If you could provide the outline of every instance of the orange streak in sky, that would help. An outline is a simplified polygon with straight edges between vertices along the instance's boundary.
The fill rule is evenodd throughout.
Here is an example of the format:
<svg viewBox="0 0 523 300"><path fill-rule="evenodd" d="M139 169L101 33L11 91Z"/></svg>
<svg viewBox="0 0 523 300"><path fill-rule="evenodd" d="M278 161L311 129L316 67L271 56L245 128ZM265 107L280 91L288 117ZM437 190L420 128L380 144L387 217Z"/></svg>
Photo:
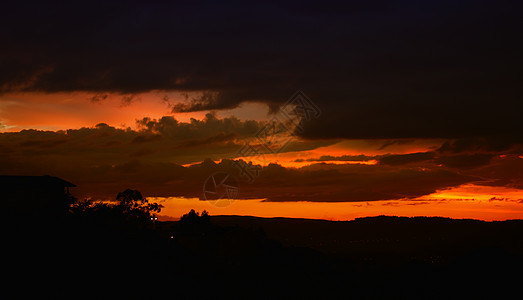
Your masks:
<svg viewBox="0 0 523 300"><path fill-rule="evenodd" d="M7 94L0 96L0 123L8 126L7 131L18 131L24 129L57 130L73 129L84 127L91 127L99 123L105 123L115 127L134 127L136 120L144 117L159 118L168 115L173 115L166 102L162 100L163 94L159 92L152 92L133 95L130 104L121 100L132 95L122 95L115 93L106 94L105 98L97 102L90 101L95 95L91 93L79 92L64 93L25 93ZM173 116L178 120L186 123L192 118L202 119L205 115L205 111L196 113L178 113Z"/></svg>

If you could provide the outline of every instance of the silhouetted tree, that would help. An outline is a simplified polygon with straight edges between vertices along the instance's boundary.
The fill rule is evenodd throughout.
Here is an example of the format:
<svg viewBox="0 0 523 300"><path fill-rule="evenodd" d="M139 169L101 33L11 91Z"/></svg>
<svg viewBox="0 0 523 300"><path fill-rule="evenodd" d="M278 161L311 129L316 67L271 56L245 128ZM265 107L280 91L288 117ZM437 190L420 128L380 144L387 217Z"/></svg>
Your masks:
<svg viewBox="0 0 523 300"><path fill-rule="evenodd" d="M201 217L200 218L202 223L210 223L210 216L206 210L203 210L201 214Z"/></svg>
<svg viewBox="0 0 523 300"><path fill-rule="evenodd" d="M116 200L120 202L120 205L124 205L124 206L139 202L143 203L147 201L141 194L138 190L136 190L126 189L125 191L121 192L119 192L116 198Z"/></svg>
<svg viewBox="0 0 523 300"><path fill-rule="evenodd" d="M155 203L149 203L147 199L142 196L138 190L126 189L125 191L118 193L116 199L119 203L116 207L122 210L122 212L132 218L147 220L151 218L153 213L158 213L161 211L162 205Z"/></svg>
<svg viewBox="0 0 523 300"><path fill-rule="evenodd" d="M204 210L201 215L193 209L191 209L190 212L184 215L180 219L179 224L181 229L186 232L190 232L201 231L209 227L210 223L210 217L207 211Z"/></svg>
<svg viewBox="0 0 523 300"><path fill-rule="evenodd" d="M124 223L131 225L145 224L149 222L154 213L159 213L163 206L157 203L151 203L145 198L141 194L138 190L127 189L124 191L117 194L116 203L94 202L89 200L83 201L76 201L70 208L70 212L74 215L83 216L89 219L94 220L99 223L109 223L114 224L118 223L122 226L126 226Z"/></svg>

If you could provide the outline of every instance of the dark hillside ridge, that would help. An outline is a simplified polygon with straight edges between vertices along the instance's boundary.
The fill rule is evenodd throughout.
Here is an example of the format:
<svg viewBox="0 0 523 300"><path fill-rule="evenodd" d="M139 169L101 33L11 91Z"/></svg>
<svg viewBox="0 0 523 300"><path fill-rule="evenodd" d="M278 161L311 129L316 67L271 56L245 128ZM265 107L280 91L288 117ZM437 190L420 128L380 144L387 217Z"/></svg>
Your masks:
<svg viewBox="0 0 523 300"><path fill-rule="evenodd" d="M351 257L360 256L364 259L376 259L380 256L393 256L397 259L404 260L409 260L418 258L422 260L447 260L454 256L469 252L474 249L489 248L498 248L511 253L523 253L523 220L494 221L490 222L470 219L455 219L439 217L406 217L384 216L358 218L351 221L334 221L307 219L279 218L264 218L248 216L212 216L210 221L221 226L237 226L246 228L263 229L269 238L281 241L286 246L308 247L325 253Z"/></svg>

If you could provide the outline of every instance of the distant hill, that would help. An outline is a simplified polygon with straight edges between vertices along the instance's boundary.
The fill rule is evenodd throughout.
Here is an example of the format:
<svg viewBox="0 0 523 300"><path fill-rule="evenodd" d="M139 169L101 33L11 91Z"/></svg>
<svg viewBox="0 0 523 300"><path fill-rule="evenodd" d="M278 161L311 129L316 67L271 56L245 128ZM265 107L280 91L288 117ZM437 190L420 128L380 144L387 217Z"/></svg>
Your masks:
<svg viewBox="0 0 523 300"><path fill-rule="evenodd" d="M331 254L364 260L399 261L403 262L415 259L427 262L444 262L456 256L480 249L493 248L500 249L509 253L523 254L523 220L513 220L489 222L469 219L454 219L438 217L403 217L383 216L359 218L351 221L336 221L284 218L264 218L248 216L212 216L210 221L221 226L237 226L247 228L262 228L269 238L278 240L286 246L309 247L327 254Z"/></svg>

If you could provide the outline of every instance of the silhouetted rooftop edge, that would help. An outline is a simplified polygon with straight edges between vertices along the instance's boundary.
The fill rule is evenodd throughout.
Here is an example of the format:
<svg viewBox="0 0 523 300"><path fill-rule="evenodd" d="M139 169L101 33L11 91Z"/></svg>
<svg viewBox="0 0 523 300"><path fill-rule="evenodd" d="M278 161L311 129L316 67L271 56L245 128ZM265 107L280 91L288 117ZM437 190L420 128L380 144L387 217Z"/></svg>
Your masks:
<svg viewBox="0 0 523 300"><path fill-rule="evenodd" d="M0 186L17 185L23 184L30 185L60 185L64 187L77 187L73 184L60 178L48 175L38 176L30 176L8 175L0 175Z"/></svg>

